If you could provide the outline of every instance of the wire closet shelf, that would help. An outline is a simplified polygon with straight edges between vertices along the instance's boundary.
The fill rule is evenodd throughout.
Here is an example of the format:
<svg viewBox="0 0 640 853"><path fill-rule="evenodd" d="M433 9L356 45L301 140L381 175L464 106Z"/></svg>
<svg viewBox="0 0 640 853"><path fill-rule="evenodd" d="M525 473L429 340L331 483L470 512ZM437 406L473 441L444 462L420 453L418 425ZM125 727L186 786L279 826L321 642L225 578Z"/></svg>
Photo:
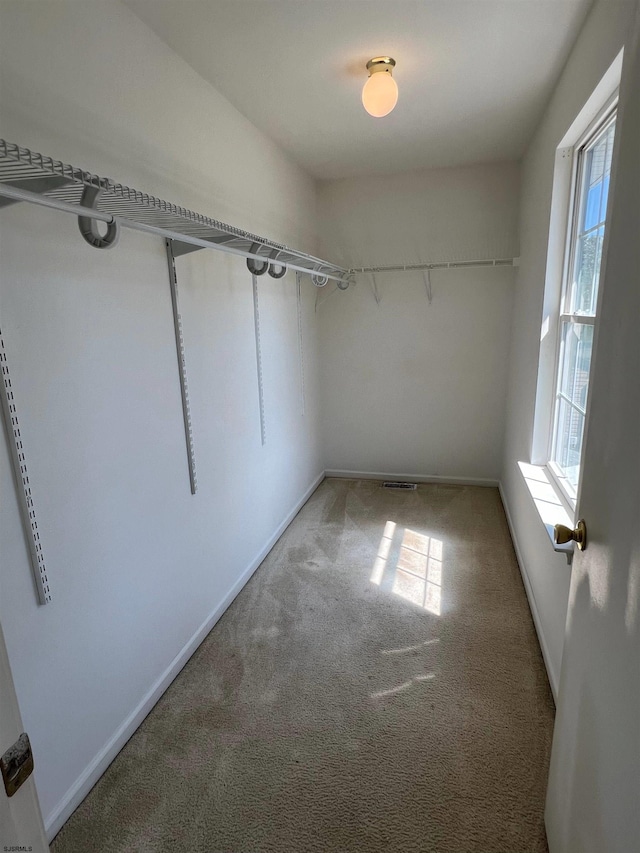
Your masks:
<svg viewBox="0 0 640 853"><path fill-rule="evenodd" d="M201 248L211 248L310 274L316 281L333 280L348 287L349 271L339 266L176 205L129 187L0 139L0 205L23 201L64 211L80 217L155 234L173 240L178 254Z"/></svg>
<svg viewBox="0 0 640 853"><path fill-rule="evenodd" d="M519 258L498 258L494 259L466 260L445 262L410 264L400 264L381 266L349 268L349 276L354 276L358 274L371 274L391 272L421 272L454 269L484 267L517 266Z"/></svg>

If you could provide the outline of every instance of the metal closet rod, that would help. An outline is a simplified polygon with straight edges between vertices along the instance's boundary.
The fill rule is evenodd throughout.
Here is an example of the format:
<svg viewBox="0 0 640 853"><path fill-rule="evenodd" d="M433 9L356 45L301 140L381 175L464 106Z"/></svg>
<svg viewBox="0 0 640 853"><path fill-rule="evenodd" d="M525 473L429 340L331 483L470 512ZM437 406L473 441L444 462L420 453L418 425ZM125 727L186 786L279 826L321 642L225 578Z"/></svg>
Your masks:
<svg viewBox="0 0 640 853"><path fill-rule="evenodd" d="M153 234L202 248L214 249L248 258L265 261L267 256L246 251L222 244L209 241L158 226L150 225L120 217L78 204L74 204L27 190L0 183L0 195L18 202L27 202L79 216L84 216L110 224L116 222L127 228ZM290 269L311 275L319 274L337 282L344 282L346 277L335 275L327 271L335 268L311 256L303 256L308 258L317 268L311 269L286 261L274 261L278 266L283 265Z"/></svg>
<svg viewBox="0 0 640 853"><path fill-rule="evenodd" d="M369 267L356 267L348 270L349 275L372 273L411 271L427 271L441 269L448 269L474 267L518 266L519 258L512 258L486 259L478 260L447 262L416 264L396 265Z"/></svg>

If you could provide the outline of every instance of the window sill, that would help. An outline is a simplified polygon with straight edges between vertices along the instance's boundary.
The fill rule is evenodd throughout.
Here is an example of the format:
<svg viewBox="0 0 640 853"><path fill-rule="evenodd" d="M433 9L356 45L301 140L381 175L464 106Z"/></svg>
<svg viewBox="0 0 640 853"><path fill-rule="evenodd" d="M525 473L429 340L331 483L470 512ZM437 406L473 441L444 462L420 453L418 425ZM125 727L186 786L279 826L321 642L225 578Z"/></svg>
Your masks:
<svg viewBox="0 0 640 853"><path fill-rule="evenodd" d="M517 462L520 470L535 507L548 535L551 544L554 550L565 555L569 564L571 564L574 551L574 542L561 545L554 543L554 528L556 524L562 524L572 529L574 525L574 518L573 511L556 485L550 473L545 466L536 466L523 462Z"/></svg>

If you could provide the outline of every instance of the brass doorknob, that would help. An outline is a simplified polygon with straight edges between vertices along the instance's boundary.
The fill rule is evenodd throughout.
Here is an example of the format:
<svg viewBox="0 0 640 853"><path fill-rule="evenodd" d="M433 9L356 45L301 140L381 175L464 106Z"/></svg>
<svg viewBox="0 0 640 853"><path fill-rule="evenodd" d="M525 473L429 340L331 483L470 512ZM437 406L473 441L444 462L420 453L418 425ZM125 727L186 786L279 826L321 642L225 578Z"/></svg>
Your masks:
<svg viewBox="0 0 640 853"><path fill-rule="evenodd" d="M587 541L587 531L585 521L581 518L577 523L576 528L573 530L566 526L561 524L556 524L554 528L554 540L556 544L564 544L571 541L575 541L578 549L582 551L586 549Z"/></svg>

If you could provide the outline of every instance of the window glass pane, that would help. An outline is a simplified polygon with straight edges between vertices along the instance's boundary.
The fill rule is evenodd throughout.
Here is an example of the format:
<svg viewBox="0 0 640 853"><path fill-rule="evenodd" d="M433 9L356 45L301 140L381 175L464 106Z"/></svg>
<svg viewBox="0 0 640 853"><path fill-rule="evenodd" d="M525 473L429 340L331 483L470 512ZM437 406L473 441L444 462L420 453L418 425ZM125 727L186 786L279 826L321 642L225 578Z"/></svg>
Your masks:
<svg viewBox="0 0 640 853"><path fill-rule="evenodd" d="M586 404L593 338L593 326L570 322L564 322L562 333L562 360L559 387L560 393L565 396L576 406L585 411Z"/></svg>
<svg viewBox="0 0 640 853"><path fill-rule="evenodd" d="M578 208L580 212L575 234L576 242L574 252L573 274L567 309L569 313L595 315L604 229L609 187L615 125L611 123L581 155L581 173L580 196Z"/></svg>
<svg viewBox="0 0 640 853"><path fill-rule="evenodd" d="M563 399L560 397L557 412L556 437L556 450L553 460L561 469L574 493L578 484L584 427L584 416Z"/></svg>
<svg viewBox="0 0 640 853"><path fill-rule="evenodd" d="M575 271L576 273L569 313L594 316L595 312L597 291L597 271L599 267L602 249L602 242L604 235L604 226L598 230L590 232L579 237L577 241Z"/></svg>
<svg viewBox="0 0 640 853"><path fill-rule="evenodd" d="M613 148L612 140L609 150L609 171L605 176L603 180L603 189L601 199L600 221L604 223L606 219L606 210L608 198L610 181L611 155Z"/></svg>
<svg viewBox="0 0 640 853"><path fill-rule="evenodd" d="M585 216L583 225L585 230L591 229L600 223L600 212L603 186L602 179L595 184L589 187L587 193Z"/></svg>
<svg viewBox="0 0 640 853"><path fill-rule="evenodd" d="M597 143L593 150L593 161L602 160L602 176L597 179L602 182L602 191L599 216L600 222L604 223L606 216L606 211L611 170L613 147L615 128L615 124L611 124ZM596 168L600 169L599 162Z"/></svg>

